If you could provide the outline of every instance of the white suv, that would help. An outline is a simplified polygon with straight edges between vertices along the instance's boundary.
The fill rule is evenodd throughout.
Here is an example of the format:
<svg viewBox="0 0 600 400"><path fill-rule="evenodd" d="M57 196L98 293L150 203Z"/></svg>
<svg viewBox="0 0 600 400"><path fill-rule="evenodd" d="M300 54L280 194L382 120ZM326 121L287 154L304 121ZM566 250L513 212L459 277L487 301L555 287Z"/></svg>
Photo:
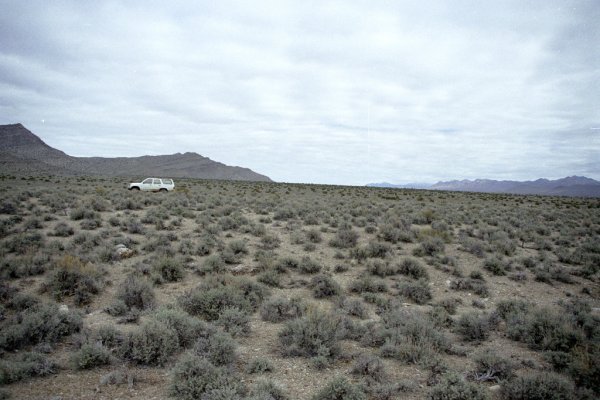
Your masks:
<svg viewBox="0 0 600 400"><path fill-rule="evenodd" d="M136 183L130 183L128 189L131 190L136 190L165 192L174 190L175 185L173 179L157 178L145 178L142 182Z"/></svg>

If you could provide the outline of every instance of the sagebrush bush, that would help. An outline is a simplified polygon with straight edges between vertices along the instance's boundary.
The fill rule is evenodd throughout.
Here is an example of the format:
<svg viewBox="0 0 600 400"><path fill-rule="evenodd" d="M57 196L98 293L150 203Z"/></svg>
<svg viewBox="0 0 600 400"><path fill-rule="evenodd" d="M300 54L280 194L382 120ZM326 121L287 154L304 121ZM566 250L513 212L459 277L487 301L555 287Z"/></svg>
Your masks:
<svg viewBox="0 0 600 400"><path fill-rule="evenodd" d="M340 349L338 341L338 331L341 320L338 316L326 313L316 310L311 310L306 316L287 322L284 327L279 333L279 340L282 354L286 356L323 357L330 359L337 357L340 353Z"/></svg>
<svg viewBox="0 0 600 400"><path fill-rule="evenodd" d="M260 309L260 314L263 320L275 323L297 318L302 317L306 311L307 307L301 299L295 298L289 299L278 297L270 299L263 304Z"/></svg>
<svg viewBox="0 0 600 400"><path fill-rule="evenodd" d="M46 376L55 373L58 367L52 360L48 359L46 355L35 352L25 352L18 355L15 359L11 360L4 359L0 361L0 385L3 385L23 380L32 377Z"/></svg>
<svg viewBox="0 0 600 400"><path fill-rule="evenodd" d="M419 260L412 258L404 258L398 266L398 272L404 275L410 276L415 279L424 279L428 281L429 277L426 269Z"/></svg>
<svg viewBox="0 0 600 400"><path fill-rule="evenodd" d="M80 259L73 256L67 255L57 260L52 271L45 282L44 289L50 292L58 301L65 297L73 297L75 305L84 305L90 302L93 295L98 294L101 288L101 272L98 268L84 262Z"/></svg>
<svg viewBox="0 0 600 400"><path fill-rule="evenodd" d="M443 253L445 249L445 243L441 238L437 237L427 237L420 243L419 247L415 249L414 254L417 256L427 255L428 256L434 256Z"/></svg>
<svg viewBox="0 0 600 400"><path fill-rule="evenodd" d="M109 364L111 360L110 351L100 344L88 344L83 345L81 348L71 355L70 361L73 368L79 370L89 369Z"/></svg>
<svg viewBox="0 0 600 400"><path fill-rule="evenodd" d="M413 301L418 304L424 304L431 300L433 296L432 297L431 289L427 281L421 279L417 281L413 282L399 282L398 287L399 293L403 296Z"/></svg>
<svg viewBox="0 0 600 400"><path fill-rule="evenodd" d="M317 273L321 271L322 267L318 262L313 260L309 257L304 255L298 264L298 267L299 271L305 274L310 274Z"/></svg>
<svg viewBox="0 0 600 400"><path fill-rule="evenodd" d="M212 321L217 320L222 312L227 308L236 308L247 313L251 313L255 311L269 294L267 287L261 284L247 278L240 278L227 275L215 276L211 279L206 280L196 288L189 291L178 298L179 305L187 312L192 315L201 317L207 320Z"/></svg>
<svg viewBox="0 0 600 400"><path fill-rule="evenodd" d="M178 341L178 345L182 347L188 347L192 345L200 335L212 330L213 328L206 323L191 316L182 310L175 308L161 308L152 314L152 318L176 333Z"/></svg>
<svg viewBox="0 0 600 400"><path fill-rule="evenodd" d="M247 399L250 400L288 400L289 398L281 387L271 381L267 381L261 380L253 386Z"/></svg>
<svg viewBox="0 0 600 400"><path fill-rule="evenodd" d="M121 355L125 358L137 364L146 365L164 365L179 348L179 342L177 332L164 324L153 319L145 322L137 329L127 334L120 350Z"/></svg>
<svg viewBox="0 0 600 400"><path fill-rule="evenodd" d="M371 273L376 276L383 277L392 276L398 274L399 270L398 266L395 265L386 260L382 260L376 259L378 260L369 260L366 265L366 269Z"/></svg>
<svg viewBox="0 0 600 400"><path fill-rule="evenodd" d="M206 358L213 364L219 366L232 364L235 360L237 356L237 345L230 335L218 331L214 331L202 336L195 342L193 352L198 355Z"/></svg>
<svg viewBox="0 0 600 400"><path fill-rule="evenodd" d="M210 399L239 399L244 394L245 389L239 378L226 367L220 367L213 365L210 361L205 358L192 353L188 353L183 356L173 369L171 373L171 382L169 388L169 394L176 399L185 400ZM216 396L220 393L228 393L230 396Z"/></svg>
<svg viewBox="0 0 600 400"><path fill-rule="evenodd" d="M155 281L160 283L165 282L174 282L182 280L184 276L185 272L184 267L182 261L176 258L168 257L160 257L155 260L152 265L152 271L155 277Z"/></svg>
<svg viewBox="0 0 600 400"><path fill-rule="evenodd" d="M545 372L534 372L508 380L501 387L501 393L504 399L509 400L520 400L524 399L531 400L576 400L574 387L573 383L563 376L558 374Z"/></svg>
<svg viewBox="0 0 600 400"><path fill-rule="evenodd" d="M334 237L330 242L330 246L337 248L350 248L355 247L358 241L359 234L348 225L344 225L339 228Z"/></svg>
<svg viewBox="0 0 600 400"><path fill-rule="evenodd" d="M376 356L369 354L361 354L354 362L351 370L353 374L361 376L366 377L377 382L384 382L387 378L387 374L383 363L381 359Z"/></svg>
<svg viewBox="0 0 600 400"><path fill-rule="evenodd" d="M367 292L374 293L387 292L388 289L387 286L383 280L376 280L369 276L362 276L351 282L349 286L349 291L356 293L362 293Z"/></svg>
<svg viewBox="0 0 600 400"><path fill-rule="evenodd" d="M427 396L427 400L486 400L490 399L490 395L487 392L486 388L472 382L468 382L463 378L457 374L446 374L439 383L432 387Z"/></svg>
<svg viewBox="0 0 600 400"><path fill-rule="evenodd" d="M367 397L362 388L349 382L346 378L339 376L330 381L318 392L312 397L312 400L366 400Z"/></svg>
<svg viewBox="0 0 600 400"><path fill-rule="evenodd" d="M507 334L511 339L521 341L528 344L532 349L537 350L563 351L568 352L576 346L580 344L584 341L584 334L580 329L573 325L571 320L567 316L552 309L542 308L533 308L526 312L520 311L509 313L506 317Z"/></svg>
<svg viewBox="0 0 600 400"><path fill-rule="evenodd" d="M133 275L129 275L118 288L116 295L117 300L119 300L129 309L135 308L139 310L151 309L154 306L155 300L154 290L150 284L143 278Z"/></svg>
<svg viewBox="0 0 600 400"><path fill-rule="evenodd" d="M340 285L336 282L334 278L329 275L320 274L315 276L311 280L310 285L312 289L313 295L316 298L323 298L327 297L336 296L341 293L341 289Z"/></svg>
<svg viewBox="0 0 600 400"><path fill-rule="evenodd" d="M489 315L476 312L469 312L461 315L457 322L456 327L457 332L461 335L464 340L471 341L482 341L488 338L492 327L490 323L490 319Z"/></svg>
<svg viewBox="0 0 600 400"><path fill-rule="evenodd" d="M7 350L16 350L28 345L33 345L44 342L53 343L58 341L63 337L80 331L82 327L82 319L80 313L73 311L66 311L60 310L56 304L43 303L22 312L17 320L12 319L4 322L0 331L0 349Z"/></svg>
<svg viewBox="0 0 600 400"><path fill-rule="evenodd" d="M245 371L250 374L256 374L274 371L275 368L272 362L268 358L260 357L259 358L255 358L250 361L246 366Z"/></svg>
<svg viewBox="0 0 600 400"><path fill-rule="evenodd" d="M503 356L490 349L477 352L473 357L476 367L474 372L477 378L484 376L488 376L487 380L504 380L512 378L514 376L514 372L517 368L517 364L511 360Z"/></svg>
<svg viewBox="0 0 600 400"><path fill-rule="evenodd" d="M248 313L237 308L225 308L222 312L215 324L222 327L223 330L233 336L247 336L250 332L251 329L250 324L250 317Z"/></svg>

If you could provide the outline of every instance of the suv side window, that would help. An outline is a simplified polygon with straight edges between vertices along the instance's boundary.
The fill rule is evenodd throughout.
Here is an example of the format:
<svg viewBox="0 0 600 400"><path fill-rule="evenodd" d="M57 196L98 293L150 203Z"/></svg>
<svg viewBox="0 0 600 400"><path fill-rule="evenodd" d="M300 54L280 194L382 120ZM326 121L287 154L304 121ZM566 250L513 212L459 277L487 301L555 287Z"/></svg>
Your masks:
<svg viewBox="0 0 600 400"><path fill-rule="evenodd" d="M152 178L148 178L143 181L141 182L144 184L152 184Z"/></svg>
<svg viewBox="0 0 600 400"><path fill-rule="evenodd" d="M171 179L163 179L163 184L170 185L173 183Z"/></svg>
<svg viewBox="0 0 600 400"><path fill-rule="evenodd" d="M153 184L157 185L161 185L161 180L159 179L154 179L154 180Z"/></svg>

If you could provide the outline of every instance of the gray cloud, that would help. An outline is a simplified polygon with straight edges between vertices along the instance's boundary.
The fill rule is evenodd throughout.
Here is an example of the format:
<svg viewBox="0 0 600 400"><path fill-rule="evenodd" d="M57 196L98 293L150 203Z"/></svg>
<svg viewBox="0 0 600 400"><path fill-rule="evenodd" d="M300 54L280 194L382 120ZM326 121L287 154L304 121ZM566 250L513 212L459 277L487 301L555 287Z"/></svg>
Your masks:
<svg viewBox="0 0 600 400"><path fill-rule="evenodd" d="M229 164L249 167L278 181L359 184L384 180L396 182L485 177L504 179L554 178L579 173L599 179L600 131L589 128L600 126L600 7L595 0L570 1L446 2L253 2L146 2L0 1L0 123L22 122L51 145L74 155L124 156L194 151Z"/></svg>

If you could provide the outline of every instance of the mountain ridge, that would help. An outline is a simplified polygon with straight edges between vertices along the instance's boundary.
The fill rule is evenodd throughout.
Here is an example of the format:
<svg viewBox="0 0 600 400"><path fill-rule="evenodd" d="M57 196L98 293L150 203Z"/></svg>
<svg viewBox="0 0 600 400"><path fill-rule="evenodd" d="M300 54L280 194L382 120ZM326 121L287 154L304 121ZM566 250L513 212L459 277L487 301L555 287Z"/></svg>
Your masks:
<svg viewBox="0 0 600 400"><path fill-rule="evenodd" d="M188 177L193 178L272 182L270 178L246 168L237 166L230 166L193 152L178 153L167 155L147 155L135 157L79 157L71 156L48 145L40 138L21 124L0 125L0 165L3 171L13 173L23 172L31 174L50 173L61 175L80 175L85 174L96 175L119 176L141 175L146 176L168 176L174 178Z"/></svg>
<svg viewBox="0 0 600 400"><path fill-rule="evenodd" d="M537 195L551 195L566 196L589 197L600 197L600 182L584 176L573 175L554 180L543 178L539 178L535 180L524 181L481 179L467 180L469 179L458 180L442 181L432 184L424 184L419 187L411 186L412 184L402 184L398 185L390 184L385 182L380 184L367 184L367 186L394 188L406 188L436 190L458 191L492 193L524 194Z"/></svg>

